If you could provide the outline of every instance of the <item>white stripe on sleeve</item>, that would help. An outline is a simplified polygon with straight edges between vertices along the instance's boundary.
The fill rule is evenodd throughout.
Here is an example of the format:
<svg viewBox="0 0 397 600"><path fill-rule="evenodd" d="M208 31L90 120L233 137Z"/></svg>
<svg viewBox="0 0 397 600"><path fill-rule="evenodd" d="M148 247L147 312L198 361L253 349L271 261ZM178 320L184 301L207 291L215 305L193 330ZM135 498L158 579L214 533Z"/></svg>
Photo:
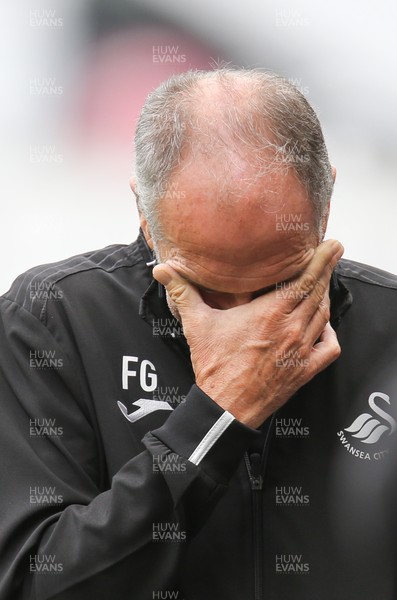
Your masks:
<svg viewBox="0 0 397 600"><path fill-rule="evenodd" d="M188 460L194 464L198 465L230 424L235 419L233 415L226 410L214 424L191 455Z"/></svg>

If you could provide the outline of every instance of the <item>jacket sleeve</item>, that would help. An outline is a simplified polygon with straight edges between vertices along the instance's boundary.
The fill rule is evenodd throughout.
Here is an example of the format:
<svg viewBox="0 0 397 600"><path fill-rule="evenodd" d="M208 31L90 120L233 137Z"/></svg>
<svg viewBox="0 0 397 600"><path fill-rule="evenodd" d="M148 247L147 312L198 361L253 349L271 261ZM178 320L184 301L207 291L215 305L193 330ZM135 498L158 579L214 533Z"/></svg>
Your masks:
<svg viewBox="0 0 397 600"><path fill-rule="evenodd" d="M227 486L228 481L257 432L239 423L194 385L185 402L173 411L163 426L144 437L144 452L127 461L109 483L101 480L103 453L84 382L84 372L77 353L53 325L50 330L33 314L3 297L0 324L0 425L1 441L0 486L0 596L1 600L68 600L107 599L152 599L157 591L178 589L178 574L186 543L198 528L205 526L205 519Z"/></svg>

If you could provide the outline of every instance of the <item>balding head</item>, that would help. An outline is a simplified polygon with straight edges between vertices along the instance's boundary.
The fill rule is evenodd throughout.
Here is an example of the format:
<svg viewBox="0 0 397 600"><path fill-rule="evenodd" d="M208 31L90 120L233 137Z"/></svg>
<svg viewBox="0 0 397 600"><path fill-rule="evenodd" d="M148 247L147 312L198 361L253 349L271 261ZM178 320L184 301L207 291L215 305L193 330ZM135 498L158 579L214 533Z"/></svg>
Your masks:
<svg viewBox="0 0 397 600"><path fill-rule="evenodd" d="M175 189L175 176L194 163L214 178L217 188L212 200L222 204L234 203L243 197L243 191L256 186L264 175L274 179L276 172L291 173L298 178L312 207L314 228L318 229L332 193L333 179L321 128L316 115L302 94L287 81L277 75L248 70L221 69L208 72L195 71L176 76L165 82L149 96L141 114L136 133L136 191L139 197L139 208L147 219L153 234L157 237L162 233L161 199L168 198L182 199L187 190ZM258 196L263 207L276 212L280 207L277 200L272 201L268 192L265 202ZM251 169L240 170L243 162L250 165Z"/></svg>

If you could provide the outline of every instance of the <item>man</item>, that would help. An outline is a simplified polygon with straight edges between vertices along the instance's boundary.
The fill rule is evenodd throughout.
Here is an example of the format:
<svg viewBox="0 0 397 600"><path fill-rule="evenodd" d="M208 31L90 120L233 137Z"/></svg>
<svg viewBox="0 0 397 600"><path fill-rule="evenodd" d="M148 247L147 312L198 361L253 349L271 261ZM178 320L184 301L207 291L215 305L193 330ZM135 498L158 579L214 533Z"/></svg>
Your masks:
<svg viewBox="0 0 397 600"><path fill-rule="evenodd" d="M323 241L334 177L317 117L300 92L277 75L225 69L211 72L190 72L174 77L148 96L136 132L136 179L131 181L141 215L141 234L131 246L115 246L31 270L19 278L2 300L1 352L2 446L1 598L68 599L153 599L224 600L392 599L391 561L383 530L383 496L366 487L366 482L381 472L395 431L396 380L391 368L395 342L389 334L397 315L396 277L342 258L340 242Z"/></svg>

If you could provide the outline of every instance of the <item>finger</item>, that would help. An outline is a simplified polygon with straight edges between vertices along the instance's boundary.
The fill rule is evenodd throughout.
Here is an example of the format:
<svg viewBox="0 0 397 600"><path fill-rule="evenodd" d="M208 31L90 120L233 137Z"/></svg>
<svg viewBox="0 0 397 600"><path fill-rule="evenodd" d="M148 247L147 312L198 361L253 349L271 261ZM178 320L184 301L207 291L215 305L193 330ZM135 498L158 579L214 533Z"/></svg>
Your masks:
<svg viewBox="0 0 397 600"><path fill-rule="evenodd" d="M319 304L315 313L311 316L310 320L306 323L304 336L304 340L306 344L310 347L320 338L327 324L330 320L330 302L328 294Z"/></svg>
<svg viewBox="0 0 397 600"><path fill-rule="evenodd" d="M327 323L321 335L319 342L313 346L310 357L310 367L313 372L313 376L327 367L340 356L341 350L336 334L329 323Z"/></svg>
<svg viewBox="0 0 397 600"><path fill-rule="evenodd" d="M197 289L192 285L167 263L162 263L155 266L153 270L153 277L166 288L169 298L174 302L181 317L182 322L188 311L191 315L194 311L203 310L208 307L203 301Z"/></svg>
<svg viewBox="0 0 397 600"><path fill-rule="evenodd" d="M343 254L344 250L343 246L337 240L328 240L319 245L311 261L302 274L293 282L294 293L290 294L286 300L291 313L301 302L303 306L303 311L311 315L316 311L318 306L325 296L332 273L337 263Z"/></svg>
<svg viewBox="0 0 397 600"><path fill-rule="evenodd" d="M339 259L343 252L343 248L340 253L336 254L325 268L311 292L306 294L299 306L297 306L295 310L297 315L300 315L304 323L308 325L320 309L320 313L327 313L326 307L330 304L329 292L332 273Z"/></svg>

